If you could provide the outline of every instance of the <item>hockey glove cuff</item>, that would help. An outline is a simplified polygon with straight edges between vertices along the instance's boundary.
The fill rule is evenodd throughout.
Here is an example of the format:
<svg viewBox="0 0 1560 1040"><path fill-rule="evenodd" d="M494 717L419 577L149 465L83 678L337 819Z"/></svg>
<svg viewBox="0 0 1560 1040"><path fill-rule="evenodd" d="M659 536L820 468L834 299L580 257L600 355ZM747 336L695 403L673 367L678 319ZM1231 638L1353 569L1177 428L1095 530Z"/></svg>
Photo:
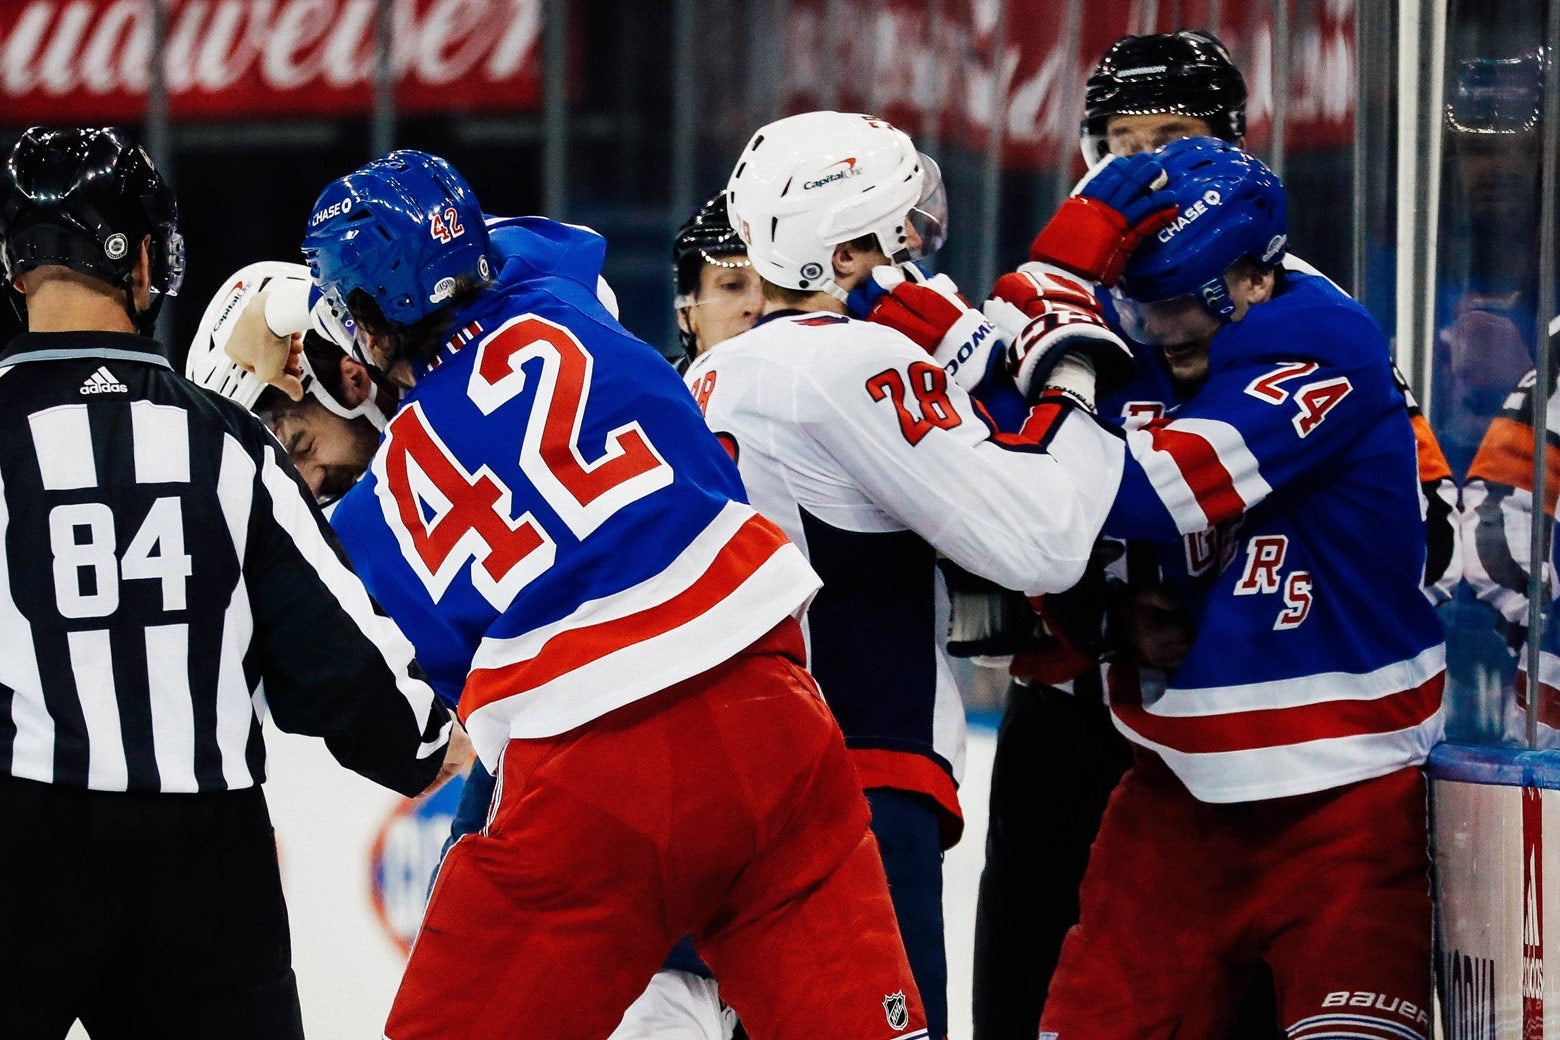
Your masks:
<svg viewBox="0 0 1560 1040"><path fill-rule="evenodd" d="M929 353L956 383L970 392L985 379L996 358L997 332L991 323L962 297L953 281L942 273L928 279L914 264L901 267L882 266L874 268L866 282L851 293L850 306L853 311L863 307L866 319L899 331Z"/></svg>

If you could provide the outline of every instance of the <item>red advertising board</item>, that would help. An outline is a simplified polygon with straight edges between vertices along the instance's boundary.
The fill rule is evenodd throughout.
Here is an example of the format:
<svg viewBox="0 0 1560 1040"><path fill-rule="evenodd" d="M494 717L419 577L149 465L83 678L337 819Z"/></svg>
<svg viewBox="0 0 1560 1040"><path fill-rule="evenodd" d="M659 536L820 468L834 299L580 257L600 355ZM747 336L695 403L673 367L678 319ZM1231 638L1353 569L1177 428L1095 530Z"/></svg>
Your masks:
<svg viewBox="0 0 1560 1040"><path fill-rule="evenodd" d="M785 51L784 102L788 112L826 106L881 114L913 133L984 150L995 110L1001 113L1002 161L1011 168L1048 169L1063 156L1082 174L1077 138L1087 76L1108 46L1123 35L1205 26L1214 5L1205 0L1170 4L1139 0L1109 4L1082 2L1077 37L1065 32L1068 0L1006 0L1005 6L998 0L945 0L936 6L913 0L794 0L789 9ZM1291 152L1347 146L1352 140L1355 90L1354 0L1325 0L1293 7L1285 148ZM1270 144L1274 98L1272 0L1222 0L1217 31L1244 72L1250 89L1248 146L1260 152Z"/></svg>
<svg viewBox="0 0 1560 1040"><path fill-rule="evenodd" d="M165 76L173 119L202 119L352 114L369 110L374 93L376 0L167 0ZM0 5L0 119L10 123L136 120L145 112L154 34L152 0L8 0ZM541 99L540 47L543 0L396 0L393 9L392 58L399 110L414 112L455 109L510 111L537 107Z"/></svg>

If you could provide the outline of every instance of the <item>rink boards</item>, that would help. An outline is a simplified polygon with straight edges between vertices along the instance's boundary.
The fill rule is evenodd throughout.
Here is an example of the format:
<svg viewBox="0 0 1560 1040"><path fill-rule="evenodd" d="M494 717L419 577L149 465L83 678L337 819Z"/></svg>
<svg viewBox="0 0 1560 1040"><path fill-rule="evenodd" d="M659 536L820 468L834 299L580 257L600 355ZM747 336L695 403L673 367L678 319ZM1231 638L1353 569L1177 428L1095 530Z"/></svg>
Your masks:
<svg viewBox="0 0 1560 1040"><path fill-rule="evenodd" d="M1443 745L1434 751L1430 764L1433 840L1436 887L1441 1036L1453 1040L1560 1040L1560 751L1535 752Z"/></svg>

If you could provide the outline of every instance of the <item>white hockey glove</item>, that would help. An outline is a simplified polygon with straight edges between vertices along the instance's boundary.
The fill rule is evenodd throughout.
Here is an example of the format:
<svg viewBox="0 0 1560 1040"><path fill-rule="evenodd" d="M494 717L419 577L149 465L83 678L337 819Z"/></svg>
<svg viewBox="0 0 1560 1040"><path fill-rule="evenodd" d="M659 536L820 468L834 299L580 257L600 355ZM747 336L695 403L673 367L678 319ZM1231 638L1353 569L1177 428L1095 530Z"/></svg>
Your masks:
<svg viewBox="0 0 1560 1040"><path fill-rule="evenodd" d="M901 266L881 266L874 268L866 282L851 293L849 307L859 316L897 330L926 350L949 377L966 391L973 391L988 375L996 359L997 332L991 323L965 300L946 273L928 278L914 263Z"/></svg>
<svg viewBox="0 0 1560 1040"><path fill-rule="evenodd" d="M1008 344L1004 361L1020 392L1032 402L1048 387L1062 390L1092 409L1095 395L1112 393L1130 380L1135 370L1133 355L1123 339L1107 325L1091 284L1051 264L1031 261L998 279L984 312Z"/></svg>

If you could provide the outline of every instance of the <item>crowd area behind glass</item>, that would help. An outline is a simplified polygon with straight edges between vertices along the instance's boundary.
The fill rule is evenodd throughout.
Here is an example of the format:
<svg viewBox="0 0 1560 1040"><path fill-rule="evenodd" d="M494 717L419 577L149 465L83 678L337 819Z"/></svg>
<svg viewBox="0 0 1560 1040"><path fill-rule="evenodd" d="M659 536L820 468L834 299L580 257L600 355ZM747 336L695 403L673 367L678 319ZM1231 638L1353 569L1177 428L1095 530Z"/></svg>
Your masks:
<svg viewBox="0 0 1560 1040"><path fill-rule="evenodd" d="M1291 249L1364 301L1390 337L1396 330L1397 200L1394 150L1381 149L1367 167L1360 143L1397 135L1396 13L1350 0L1300 0L1276 18L1273 3L1120 0L1103 27L1029 25L1024 13L1044 8L1059 17L1076 4L1023 2L991 5L927 4L908 21L902 5L731 0L592 0L570 9L566 106L508 115L455 110L394 116L392 144L445 155L465 173L493 213L543 212L549 201L544 171L561 156L561 193L548 215L595 227L610 242L605 275L616 291L625 326L672 355L677 343L667 259L674 230L720 185L752 128L787 111L856 104L896 118L906 103L957 87L977 97L981 69L1038 35L1070 42L1079 83L1094 64L1089 35L1210 27L1226 42L1252 82L1250 148L1280 171L1292 202ZM1553 411L1545 451L1549 472L1542 510L1533 506L1533 401L1549 402L1550 388L1533 386L1540 295L1557 291L1539 283L1540 214L1546 31L1542 0L1451 1L1447 7L1442 119L1421 131L1441 135L1433 340L1427 381L1409 372L1462 492L1465 580L1441 611L1448 637L1448 739L1474 744L1525 744L1519 662L1526 656L1530 524L1539 516L1546 547L1560 478L1560 443ZM296 259L302 215L324 183L362 162L383 139L373 116L230 121L172 120L158 159L177 189L190 260L184 294L165 309L160 338L181 351L222 276L257 259ZM1026 90L1048 90L1029 114L1051 136L1036 159L1013 161L1021 140L968 132L985 114L936 114L916 134L943 167L953 231L938 263L973 300L985 296L991 276L1020 262L1034 233L1084 167L1072 140L1082 95L1058 79L1051 84L1009 83L1005 127L1017 126ZM1540 704L1539 744L1560 747L1560 704ZM8 148L23 126L0 127L0 147ZM1554 596L1553 566L1545 560L1546 602ZM116 120L144 140L148 123ZM0 318L6 338L18 327L9 309ZM908 24L921 36L917 47L898 36ZM830 55L809 51L822 37L835 49ZM1298 133L1305 120L1327 131Z"/></svg>

